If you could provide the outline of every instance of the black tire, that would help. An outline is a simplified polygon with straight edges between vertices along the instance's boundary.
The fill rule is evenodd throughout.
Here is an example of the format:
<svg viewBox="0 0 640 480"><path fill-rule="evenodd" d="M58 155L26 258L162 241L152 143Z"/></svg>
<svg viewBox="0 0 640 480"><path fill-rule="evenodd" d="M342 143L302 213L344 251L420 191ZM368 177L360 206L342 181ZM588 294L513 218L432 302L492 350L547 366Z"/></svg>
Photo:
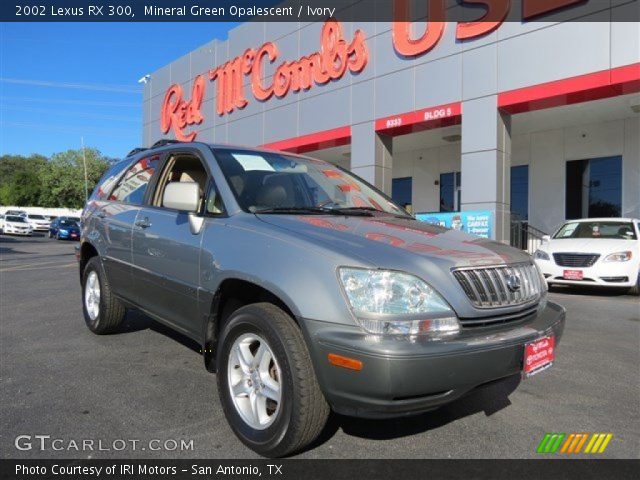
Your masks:
<svg viewBox="0 0 640 480"><path fill-rule="evenodd" d="M268 303L258 303L242 307L234 312L229 319L222 327L217 354L217 382L218 392L225 415L233 431L244 444L254 451L266 457L282 457L300 450L307 446L319 436L325 426L329 413L329 407L319 387L307 348L300 329L289 315L275 305ZM228 366L231 349L236 339L245 333L255 334L265 339L278 362L281 372L280 384L281 394L280 406L272 423L264 429L255 429L245 422L233 402L228 381Z"/></svg>
<svg viewBox="0 0 640 480"><path fill-rule="evenodd" d="M117 330L120 326L126 314L126 310L119 300L113 296L101 262L99 257L95 256L88 261L83 273L82 280L82 301L84 318L88 328L94 333L99 335L111 333ZM92 319L87 309L87 302L85 298L88 278L92 272L96 273L100 288L99 309L96 317Z"/></svg>
<svg viewBox="0 0 640 480"><path fill-rule="evenodd" d="M628 291L629 294L635 296L640 296L640 272L639 272L637 280L635 286L630 288Z"/></svg>

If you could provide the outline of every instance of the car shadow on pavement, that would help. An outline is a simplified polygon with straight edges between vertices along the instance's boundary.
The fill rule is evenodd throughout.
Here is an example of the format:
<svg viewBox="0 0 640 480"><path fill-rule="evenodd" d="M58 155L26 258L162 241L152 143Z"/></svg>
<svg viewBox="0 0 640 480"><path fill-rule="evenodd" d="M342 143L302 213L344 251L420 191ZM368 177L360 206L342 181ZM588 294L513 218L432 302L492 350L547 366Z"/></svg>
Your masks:
<svg viewBox="0 0 640 480"><path fill-rule="evenodd" d="M318 439L309 449L313 449L329 440L340 428L346 435L373 440L386 440L413 435L436 429L468 416L482 412L488 417L511 405L509 395L519 386L521 378L520 373L482 386L470 392L466 395L438 409L421 414L398 418L374 420L343 416L336 414L332 414L326 428Z"/></svg>
<svg viewBox="0 0 640 480"><path fill-rule="evenodd" d="M183 345L201 355L201 345L197 342L182 334L154 320L140 311L132 309L128 310L123 323L115 334L125 334L148 329L161 334Z"/></svg>
<svg viewBox="0 0 640 480"><path fill-rule="evenodd" d="M627 296L629 288L621 288L611 287L601 288L585 286L576 286L554 285L549 288L549 292L552 293L562 294L574 296L585 296L612 297Z"/></svg>

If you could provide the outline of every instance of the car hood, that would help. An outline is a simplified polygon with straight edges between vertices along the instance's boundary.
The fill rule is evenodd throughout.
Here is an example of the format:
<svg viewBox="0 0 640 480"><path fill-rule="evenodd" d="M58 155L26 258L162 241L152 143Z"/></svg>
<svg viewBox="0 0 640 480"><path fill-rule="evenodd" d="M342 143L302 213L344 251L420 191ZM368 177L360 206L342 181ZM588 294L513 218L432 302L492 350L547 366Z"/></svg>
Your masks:
<svg viewBox="0 0 640 480"><path fill-rule="evenodd" d="M540 249L550 253L564 252L569 253L590 253L605 254L629 250L637 248L637 241L620 239L553 239L546 243L541 245Z"/></svg>
<svg viewBox="0 0 640 480"><path fill-rule="evenodd" d="M368 262L380 268L398 268L407 261L414 262L420 259L426 259L447 269L457 267L477 265L491 265L529 261L530 257L522 251L500 243L453 230L411 219L398 218L390 215L358 216L260 214L258 219L285 230L296 236L307 239L344 254L348 254Z"/></svg>

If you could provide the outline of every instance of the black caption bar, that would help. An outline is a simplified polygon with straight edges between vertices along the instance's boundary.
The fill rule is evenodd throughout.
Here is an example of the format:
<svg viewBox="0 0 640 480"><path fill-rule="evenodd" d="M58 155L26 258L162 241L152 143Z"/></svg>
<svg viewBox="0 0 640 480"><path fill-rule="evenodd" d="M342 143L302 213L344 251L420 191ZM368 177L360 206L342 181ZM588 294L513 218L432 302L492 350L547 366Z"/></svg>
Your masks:
<svg viewBox="0 0 640 480"><path fill-rule="evenodd" d="M0 479L28 479L47 480L74 479L78 480L147 478L156 480L171 479L200 479L232 477L246 479L252 478L310 480L330 478L334 480L360 478L370 480L386 480L400 478L404 480L469 479L513 480L518 479L567 479L594 480L611 479L622 480L636 478L640 467L640 460L463 460L281 460L277 459L248 461L244 460L29 460L6 460L0 460Z"/></svg>
<svg viewBox="0 0 640 480"><path fill-rule="evenodd" d="M335 17L343 21L413 21L427 18L432 21L485 22L572 21L607 22L623 21L628 22L640 20L640 0L399 0L167 0L1 0L0 5L0 22L192 22L246 22L255 21L306 22L323 21L330 17Z"/></svg>

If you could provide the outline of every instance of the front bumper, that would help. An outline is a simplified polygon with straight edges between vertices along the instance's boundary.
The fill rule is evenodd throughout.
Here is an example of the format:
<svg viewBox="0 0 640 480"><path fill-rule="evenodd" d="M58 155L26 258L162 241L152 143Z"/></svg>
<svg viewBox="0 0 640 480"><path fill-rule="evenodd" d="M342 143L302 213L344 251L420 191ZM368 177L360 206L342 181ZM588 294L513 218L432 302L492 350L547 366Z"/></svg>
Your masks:
<svg viewBox="0 0 640 480"><path fill-rule="evenodd" d="M592 267L584 268L575 268L556 265L554 261L550 260L535 260L549 284L581 285L586 286L614 287L632 287L637 284L640 266L637 261L617 262L605 262L598 260ZM567 280L562 277L565 270L582 270L583 280Z"/></svg>
<svg viewBox="0 0 640 480"><path fill-rule="evenodd" d="M370 335L357 327L303 319L310 350L320 385L328 401L336 412L347 415L371 418L382 418L414 414L434 409L455 399L484 384L522 372L525 343L553 333L558 344L563 332L565 319L565 308L549 302L544 310L512 325L498 327L465 329L453 339L435 341L423 339L389 338ZM331 365L327 359L329 352L360 360L364 366L361 371L355 371Z"/></svg>
<svg viewBox="0 0 640 480"><path fill-rule="evenodd" d="M4 233L6 234L19 235L23 235L28 236L32 234L32 230L30 229L17 229L9 227L7 229L5 226Z"/></svg>

